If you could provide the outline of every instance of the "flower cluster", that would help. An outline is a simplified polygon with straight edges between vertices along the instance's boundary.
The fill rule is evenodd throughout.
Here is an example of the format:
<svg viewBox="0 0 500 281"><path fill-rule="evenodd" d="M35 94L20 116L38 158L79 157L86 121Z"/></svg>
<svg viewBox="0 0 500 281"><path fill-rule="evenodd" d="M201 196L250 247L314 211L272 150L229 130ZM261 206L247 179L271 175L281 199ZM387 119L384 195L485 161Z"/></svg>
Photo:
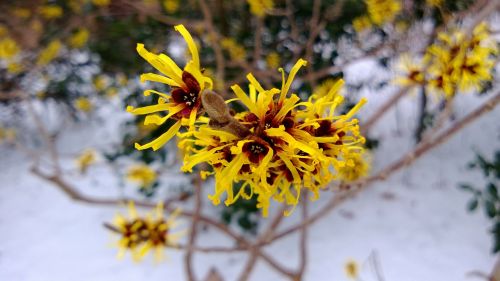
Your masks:
<svg viewBox="0 0 500 281"><path fill-rule="evenodd" d="M76 164L81 174L85 174L87 170L90 166L96 162L97 158L97 152L93 149L87 149L81 153L76 159Z"/></svg>
<svg viewBox="0 0 500 281"><path fill-rule="evenodd" d="M128 218L120 214L116 216L112 225L107 225L112 231L120 235L117 245L119 249L118 257L122 258L128 250L131 252L134 261L139 261L145 257L150 251L155 251L155 260L161 260L163 257L163 251L168 246L175 246L177 240L184 234L181 232L172 233L171 230L175 228L177 224L175 220L178 215L178 211L173 212L166 220L163 215L163 206L160 202L154 212L143 217L139 216L134 206L133 202L129 202L129 214Z"/></svg>
<svg viewBox="0 0 500 281"><path fill-rule="evenodd" d="M180 140L178 144L184 155L183 171L192 173L195 166L206 162L208 168L201 171L201 176L215 175L215 192L208 197L215 204L220 204L221 197L225 196L225 204L230 205L240 198L247 199L256 195L258 203L257 207L262 209L263 215L267 215L271 200L282 202L292 208L298 204L302 188L312 191L313 198L318 198L320 189L324 189L331 180L341 178L339 171L345 166L358 166L357 155L363 152L362 144L366 141L359 133L358 120L352 117L367 100L363 99L345 114L336 116L336 110L343 101L343 97L339 93L344 81L339 80L331 85L330 89L319 94L313 94L305 101L289 91L294 78L301 67L306 65L306 61L300 59L292 68L287 79L282 68L282 88L264 89L252 74L246 75L250 83L248 95L238 84L231 87L237 98L226 102L217 94L206 87L201 86L211 81L199 72L199 60L197 51L191 37L187 32L183 34L194 58L182 72L179 68L177 78L183 77L175 82L173 78L176 73L171 69L177 66L165 55L145 54L141 44L138 49L140 54L168 77L155 74L146 74L148 79L172 85L173 89L170 95L150 90L146 91L145 96L153 92L160 96L158 104L141 108L127 108L131 112L137 114L147 114L145 123L162 123L171 118L178 121L166 132L166 136L145 145L135 145L139 149L152 148L156 150L177 133L183 124L188 130L178 134ZM227 103L239 101L246 107L245 111L231 115ZM163 117L156 115L158 111L170 111ZM236 190L235 183L241 183L241 187ZM185 30L177 25L176 30ZM204 111L209 118L201 115Z"/></svg>
<svg viewBox="0 0 500 281"><path fill-rule="evenodd" d="M495 56L498 52L496 44L490 35L489 28L486 23L480 23L469 36L464 30L455 30L448 33L443 32L438 34L438 40L427 49L421 63L416 62L416 60L411 58L407 55L403 56L401 62L401 67L406 74L402 77L398 78L397 82L404 85L427 85L430 92L435 92L443 94L446 98L450 98L460 91L464 92L469 91L480 91L483 87L485 82L492 80L492 72L495 62Z"/></svg>
<svg viewBox="0 0 500 281"><path fill-rule="evenodd" d="M381 26L388 22L392 22L396 17L402 8L402 4L400 0L364 0L367 7L368 15L362 16L354 19L353 24L354 29L358 32L362 31L369 28L374 25Z"/></svg>
<svg viewBox="0 0 500 281"><path fill-rule="evenodd" d="M250 7L250 12L258 17L264 17L266 13L267 12L271 9L272 9L274 5L274 1L272 0L247 0L248 3Z"/></svg>
<svg viewBox="0 0 500 281"><path fill-rule="evenodd" d="M135 165L129 168L126 176L129 181L137 183L141 188L147 188L152 186L156 180L157 178L157 174L153 169L148 166L143 164L138 164L140 165Z"/></svg>

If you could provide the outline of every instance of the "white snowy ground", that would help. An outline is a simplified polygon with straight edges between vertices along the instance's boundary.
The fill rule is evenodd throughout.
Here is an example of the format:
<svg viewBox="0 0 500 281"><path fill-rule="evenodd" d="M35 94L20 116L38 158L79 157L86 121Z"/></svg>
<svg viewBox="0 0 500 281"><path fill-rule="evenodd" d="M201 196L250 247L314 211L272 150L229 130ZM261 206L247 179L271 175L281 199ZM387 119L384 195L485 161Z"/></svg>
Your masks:
<svg viewBox="0 0 500 281"><path fill-rule="evenodd" d="M361 280L367 281L376 280L370 261L371 254L377 252L383 275L387 281L458 281L475 280L466 273L479 270L487 273L492 269L495 258L490 254L491 238L487 231L490 226L482 212L471 214L465 210L470 194L457 189L457 182L483 183L480 174L465 170L465 164L474 158L473 150L489 155L499 147L500 112L498 108L464 130L449 142L427 154L408 169L394 175L385 182L374 185L357 197L351 200L310 228L308 265L305 281L337 280L347 280L344 271L345 262L352 259L361 264ZM171 250L167 252L170 260L156 265L150 258L137 265L128 259L116 260L116 249L110 246L112 238L102 226L102 222L111 220L118 209L85 205L73 202L54 187L30 174L26 159L5 146L0 148L0 281L35 281L184 280L182 252ZM416 97L409 96L383 118L373 132L383 142L375 157L374 170L379 169L413 147L408 140L414 126ZM234 280L247 259L247 255L197 254L194 259L197 276L202 279L212 266L222 273L226 280ZM89 145L91 139L98 143L98 137L89 133L95 131L99 124L87 126L80 124L74 126L60 143L62 151L79 151ZM115 181L107 175L106 168L97 168L90 172L97 180L79 179L79 188L90 194L118 195ZM297 236L293 235L267 248L267 252L284 264L294 268L298 260ZM482 103L487 97L462 96L457 101L456 112L458 119ZM230 241L214 229L208 229L199 235L198 242L204 245L230 245ZM282 280L265 263L259 262L251 280L268 281ZM388 89L385 93L367 94L371 98L362 115L368 116L392 89ZM358 73L366 73L366 63L351 67L347 77L363 77ZM300 212L296 212L285 220L285 226L297 222ZM309 205L316 209L332 195L324 193L322 200ZM205 206L204 210L210 215L216 214L216 207ZM71 167L71 158L64 161ZM114 134L108 131L103 136Z"/></svg>

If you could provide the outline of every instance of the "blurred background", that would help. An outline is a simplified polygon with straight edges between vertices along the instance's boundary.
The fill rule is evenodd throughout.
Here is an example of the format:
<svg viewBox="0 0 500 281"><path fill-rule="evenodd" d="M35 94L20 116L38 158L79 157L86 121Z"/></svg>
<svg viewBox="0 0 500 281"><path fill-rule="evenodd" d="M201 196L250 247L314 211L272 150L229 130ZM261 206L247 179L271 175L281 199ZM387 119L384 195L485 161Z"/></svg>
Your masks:
<svg viewBox="0 0 500 281"><path fill-rule="evenodd" d="M500 176L500 130L498 46L500 39L500 3L496 0L239 0L99 0L21 1L0 1L0 280L285 280L334 280L423 281L500 280L496 263L500 246L500 200L497 189ZM248 269L249 251L195 251L195 256L186 255L187 248L168 247L162 262L149 255L138 264L128 255L118 260L117 233L107 227L119 213L127 214L127 199L137 200L139 213L146 214L160 201L188 212L196 208L193 175L180 172L182 157L174 140L158 151L134 149L134 142L146 143L162 135L173 123L143 125L144 118L126 112L127 105L142 106L151 104L153 99L142 94L147 89L170 92L165 84L140 82L140 74L157 71L136 53L136 43L143 43L150 52L166 54L182 66L190 56L184 40L172 27L182 23L192 35L198 47L204 74L213 78L215 91L227 99L235 97L229 86L236 84L247 87L246 73L252 72L265 88L281 87L280 66L288 72L300 57L308 61L291 87L304 100L313 93L325 95L338 79L346 81L342 93L346 101L338 111L346 113L364 96L369 100L357 116L365 141L364 171L334 184L318 201L308 203L309 213L322 212L333 198L347 197L307 228L306 252L296 245L301 238L297 231L260 249L285 268L281 270L266 258L259 259ZM203 182L202 215L215 223L203 221L196 225L198 247L237 247L242 244L220 232L216 223L251 242L258 241L271 222L260 214L255 196L228 206L213 206L205 196L213 191L214 181L210 179ZM304 221L298 209L275 229L278 233ZM334 187L365 179L371 183L360 192L340 191ZM192 231L192 217L181 215L178 228ZM189 235L180 235L181 245L188 245ZM279 212L279 205L273 204L269 213ZM195 275L190 277L187 259ZM303 268L300 274L293 273L296 267Z"/></svg>

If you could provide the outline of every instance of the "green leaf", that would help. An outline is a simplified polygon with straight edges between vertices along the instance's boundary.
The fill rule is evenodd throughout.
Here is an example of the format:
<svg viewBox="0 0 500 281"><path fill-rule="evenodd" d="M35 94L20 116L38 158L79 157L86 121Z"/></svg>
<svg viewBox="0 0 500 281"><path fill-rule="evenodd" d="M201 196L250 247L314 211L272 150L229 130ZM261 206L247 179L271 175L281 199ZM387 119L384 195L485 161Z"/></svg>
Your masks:
<svg viewBox="0 0 500 281"><path fill-rule="evenodd" d="M474 190L474 188L469 184L465 183L461 183L460 185L459 183L459 188L466 191L473 192Z"/></svg>
<svg viewBox="0 0 500 281"><path fill-rule="evenodd" d="M478 206L478 202L479 203L477 198L473 198L467 205L467 207L468 211L472 211L471 212L476 210Z"/></svg>
<svg viewBox="0 0 500 281"><path fill-rule="evenodd" d="M496 210L495 206L493 202L488 200L489 201L485 201L484 208L485 206L486 215L487 213L488 217L493 218L496 216Z"/></svg>
<svg viewBox="0 0 500 281"><path fill-rule="evenodd" d="M490 182L487 186L487 190L490 197L491 197L496 201L500 200L499 199L498 192L496 185L494 183Z"/></svg>

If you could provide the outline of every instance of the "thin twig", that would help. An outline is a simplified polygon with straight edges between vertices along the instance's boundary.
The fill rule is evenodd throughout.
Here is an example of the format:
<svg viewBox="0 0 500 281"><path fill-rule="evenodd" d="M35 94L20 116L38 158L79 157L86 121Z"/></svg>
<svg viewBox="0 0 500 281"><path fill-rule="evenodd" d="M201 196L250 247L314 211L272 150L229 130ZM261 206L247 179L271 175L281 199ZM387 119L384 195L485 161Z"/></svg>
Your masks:
<svg viewBox="0 0 500 281"><path fill-rule="evenodd" d="M201 180L201 176L198 175L194 180L195 196L195 207L194 212L191 223L191 227L188 244L187 246L188 248L184 256L184 262L186 274L189 281L196 281L192 264L192 258L194 253L193 248L195 245L198 227L202 205L201 194L202 193L201 186L202 181Z"/></svg>
<svg viewBox="0 0 500 281"><path fill-rule="evenodd" d="M216 64L216 83L221 83L220 87L217 88L224 97L228 97L228 96L225 84L225 60L222 49L220 43L221 36L217 31L215 27L213 22L213 18L209 7L206 0L199 0L200 7L204 16L204 25L208 32L210 41L215 54Z"/></svg>
<svg viewBox="0 0 500 281"><path fill-rule="evenodd" d="M299 245L300 251L300 257L299 255L300 260L299 269L297 275L296 280L302 280L307 264L308 257L307 244L308 236L307 232L308 228L307 226L302 226L301 229ZM302 201L302 221L306 221L308 217L308 195L306 190L304 197Z"/></svg>

